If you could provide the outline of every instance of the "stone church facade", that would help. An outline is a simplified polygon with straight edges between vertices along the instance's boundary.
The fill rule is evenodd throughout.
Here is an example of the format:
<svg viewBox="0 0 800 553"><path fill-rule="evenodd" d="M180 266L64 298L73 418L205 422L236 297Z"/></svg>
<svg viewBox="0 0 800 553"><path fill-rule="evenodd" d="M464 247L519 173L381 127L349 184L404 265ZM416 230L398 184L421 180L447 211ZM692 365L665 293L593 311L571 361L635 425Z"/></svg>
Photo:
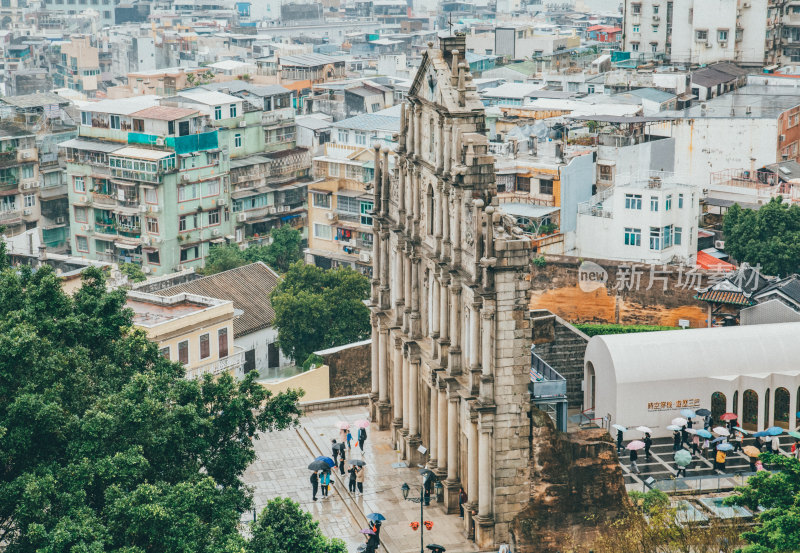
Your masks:
<svg viewBox="0 0 800 553"><path fill-rule="evenodd" d="M372 364L371 415L381 429L389 429L408 464L424 464L434 470L444 484L447 512L458 513L460 486L467 492L465 529L482 548L510 542L515 517L531 499L531 430L529 384L531 324L528 314L530 243L512 219L498 210L493 156L489 154L483 107L464 60L465 36L447 36L435 47L430 43L403 107L396 165L390 174L387 150L375 149L374 214L375 243L371 302L372 320Z"/></svg>

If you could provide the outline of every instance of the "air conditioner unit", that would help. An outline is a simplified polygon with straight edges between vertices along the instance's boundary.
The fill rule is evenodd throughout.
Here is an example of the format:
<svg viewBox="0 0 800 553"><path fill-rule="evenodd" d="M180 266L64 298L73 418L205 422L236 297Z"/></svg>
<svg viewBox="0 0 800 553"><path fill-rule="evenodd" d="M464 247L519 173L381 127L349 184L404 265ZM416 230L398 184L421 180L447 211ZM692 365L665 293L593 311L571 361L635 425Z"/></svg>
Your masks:
<svg viewBox="0 0 800 553"><path fill-rule="evenodd" d="M152 243L155 244L160 244L162 240L161 239L160 237L152 237Z"/></svg>
<svg viewBox="0 0 800 553"><path fill-rule="evenodd" d="M276 207L272 206L274 207L269 207L267 211L269 215L270 214L275 214L277 210Z"/></svg>
<svg viewBox="0 0 800 553"><path fill-rule="evenodd" d="M142 204L139 207L141 213L147 212L147 205L143 204Z"/></svg>
<svg viewBox="0 0 800 553"><path fill-rule="evenodd" d="M215 236L219 236L220 234L220 230L218 229L212 229L212 235Z"/></svg>
<svg viewBox="0 0 800 553"><path fill-rule="evenodd" d="M747 8L751 7L751 3L749 2L744 2L742 5L743 8Z"/></svg>
<svg viewBox="0 0 800 553"><path fill-rule="evenodd" d="M332 212L328 212L326 215L327 219L330 221L334 221L336 218L336 214Z"/></svg>
<svg viewBox="0 0 800 553"><path fill-rule="evenodd" d="M781 134L780 136L780 140L781 142L785 141L785 135Z"/></svg>
<svg viewBox="0 0 800 553"><path fill-rule="evenodd" d="M23 210L23 216L28 216L32 215L32 210L31 209L27 209Z"/></svg>
<svg viewBox="0 0 800 553"><path fill-rule="evenodd" d="M183 173L185 174L182 174L182 179L184 182L189 181L191 180L191 176L187 173Z"/></svg>
<svg viewBox="0 0 800 553"><path fill-rule="evenodd" d="M706 42L705 45L706 48L711 48L712 46L712 44L710 42Z"/></svg>
<svg viewBox="0 0 800 553"><path fill-rule="evenodd" d="M724 250L725 245L725 241L721 240L717 240L714 242L714 246L716 249L723 250Z"/></svg>
<svg viewBox="0 0 800 553"><path fill-rule="evenodd" d="M653 15L653 18L652 16L653 21L660 21L660 16L658 15Z"/></svg>
<svg viewBox="0 0 800 553"><path fill-rule="evenodd" d="M245 213L238 213L236 217L237 222L245 222L247 218L247 214Z"/></svg>
<svg viewBox="0 0 800 553"><path fill-rule="evenodd" d="M150 207L150 211L153 213L157 213L160 211L160 207L157 205L155 205Z"/></svg>
<svg viewBox="0 0 800 553"><path fill-rule="evenodd" d="M156 145L159 146L164 146L165 142L164 139L159 137L159 138L156 139Z"/></svg>
<svg viewBox="0 0 800 553"><path fill-rule="evenodd" d="M723 48L727 47L727 41L720 41L720 46Z"/></svg>
<svg viewBox="0 0 800 553"><path fill-rule="evenodd" d="M22 159L30 159L32 156L33 155L29 152L23 152L21 155Z"/></svg>
<svg viewBox="0 0 800 553"><path fill-rule="evenodd" d="M30 189L31 187L30 183L26 183L23 185L23 189Z"/></svg>
<svg viewBox="0 0 800 553"><path fill-rule="evenodd" d="M143 268L142 266L142 271L146 274L148 274L152 272L152 270L150 267L146 266L144 266Z"/></svg>
<svg viewBox="0 0 800 553"><path fill-rule="evenodd" d="M142 236L141 238L143 246L144 245L149 245L150 243L150 238L147 236Z"/></svg>
<svg viewBox="0 0 800 553"><path fill-rule="evenodd" d="M225 198L217 198L216 203L217 206L223 206L227 205L227 199Z"/></svg>
<svg viewBox="0 0 800 553"><path fill-rule="evenodd" d="M247 125L246 121L242 121L237 125L241 128L243 128L247 126Z"/></svg>
<svg viewBox="0 0 800 553"><path fill-rule="evenodd" d="M371 261L371 254L368 252L361 252L359 256L359 260L362 262L367 263Z"/></svg>
<svg viewBox="0 0 800 553"><path fill-rule="evenodd" d="M64 224L65 222L65 217L61 216L60 217L56 217L55 220L56 224Z"/></svg>

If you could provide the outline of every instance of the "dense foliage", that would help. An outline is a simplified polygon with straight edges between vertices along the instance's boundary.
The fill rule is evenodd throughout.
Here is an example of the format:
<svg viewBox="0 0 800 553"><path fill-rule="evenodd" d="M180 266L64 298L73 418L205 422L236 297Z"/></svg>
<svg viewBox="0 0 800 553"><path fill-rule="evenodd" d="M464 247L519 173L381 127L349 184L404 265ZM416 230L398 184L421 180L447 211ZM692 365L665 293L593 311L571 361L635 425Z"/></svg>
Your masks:
<svg viewBox="0 0 800 553"><path fill-rule="evenodd" d="M304 362L311 353L318 350L343 345L368 338L371 331L369 311L363 302L369 297L370 285L367 277L349 268L326 270L297 261L289 270L271 295L271 302L276 315L274 324L278 329L278 341L282 350L298 363Z"/></svg>
<svg viewBox="0 0 800 553"><path fill-rule="evenodd" d="M724 217L723 224L725 240L725 251L740 262L746 262L753 266L760 266L763 274L786 276L800 271L800 206L796 205L789 206L783 203L782 198L778 196L757 210L743 209L737 204L733 205Z"/></svg>
<svg viewBox="0 0 800 553"><path fill-rule="evenodd" d="M671 330L676 330L680 327L641 325L604 324L603 324L580 323L572 325L590 337L597 335L618 334L658 331Z"/></svg>
<svg viewBox="0 0 800 553"><path fill-rule="evenodd" d="M759 507L766 509L758 515L756 526L743 533L741 537L751 544L743 549L743 553L786 553L800 551L800 461L794 458L764 453L759 458L772 469L776 469L780 472L761 471L749 478L746 486L735 489L738 494L725 500L730 504L745 506L756 513Z"/></svg>
<svg viewBox="0 0 800 553"><path fill-rule="evenodd" d="M270 233L270 244L262 246L253 245L243 250L235 244L220 245L212 247L206 260L206 265L203 273L208 275L235 268L247 264L257 262L263 262L276 271L282 273L286 272L293 263L301 259L301 249L302 237L299 231L290 226L286 225L281 227L272 229Z"/></svg>
<svg viewBox="0 0 800 553"><path fill-rule="evenodd" d="M319 525L310 514L302 510L296 502L286 498L277 498L268 502L261 513L253 530L252 538L247 547L247 553L348 553L344 542L338 539L329 539L320 532Z"/></svg>
<svg viewBox="0 0 800 553"><path fill-rule="evenodd" d="M34 272L25 267L0 271L0 541L7 552L75 553L79 552L170 553L241 552L246 543L237 530L241 514L251 507L251 497L239 478L255 456L252 442L257 432L285 428L295 423L299 414L297 401L302 392L291 391L274 397L250 377L238 383L226 374L216 379L184 380L182 367L161 357L156 345L132 327L132 313L125 308L125 291L107 292L102 272L95 268L85 269L83 286L72 298L62 292L58 278L48 266Z"/></svg>

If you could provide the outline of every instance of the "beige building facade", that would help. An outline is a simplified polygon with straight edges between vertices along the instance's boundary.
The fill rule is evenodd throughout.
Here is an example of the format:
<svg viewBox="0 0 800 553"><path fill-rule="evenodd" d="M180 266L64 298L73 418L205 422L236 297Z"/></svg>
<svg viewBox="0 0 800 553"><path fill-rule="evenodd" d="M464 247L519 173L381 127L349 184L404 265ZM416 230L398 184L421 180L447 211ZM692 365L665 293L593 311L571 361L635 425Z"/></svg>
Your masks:
<svg viewBox="0 0 800 553"><path fill-rule="evenodd" d="M396 169L390 170L388 150L375 149L374 226L375 238L371 305L373 326L371 416L382 429L391 429L399 450L410 465L425 464L443 481L448 512L459 512L459 487L466 491L465 533L486 549L510 542L513 520L530 498L530 362L531 326L527 308L529 281L525 279L532 246L512 218L498 211L494 158L489 153L484 110L464 60L465 36L442 37L437 48L429 44L402 110Z"/></svg>
<svg viewBox="0 0 800 553"><path fill-rule="evenodd" d="M219 375L226 372L235 378L243 377L244 354L234 346L233 338L234 302L185 293L167 296L131 291L125 306L134 311L134 325L145 330L149 339L157 343L162 356L185 365L186 379L200 378L205 374Z"/></svg>

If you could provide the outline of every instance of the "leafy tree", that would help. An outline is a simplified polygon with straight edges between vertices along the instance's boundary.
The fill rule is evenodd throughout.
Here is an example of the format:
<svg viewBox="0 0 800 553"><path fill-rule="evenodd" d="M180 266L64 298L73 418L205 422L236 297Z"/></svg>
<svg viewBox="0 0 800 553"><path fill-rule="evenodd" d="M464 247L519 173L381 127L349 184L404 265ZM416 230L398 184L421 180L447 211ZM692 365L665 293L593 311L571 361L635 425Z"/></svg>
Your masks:
<svg viewBox="0 0 800 553"><path fill-rule="evenodd" d="M208 275L235 268L247 264L261 261L280 273L285 273L289 268L291 264L301 259L301 247L302 237L300 232L290 226L287 225L271 229L270 234L271 240L270 244L263 246L251 246L243 250L234 244L221 245L212 247L206 260L206 266L202 273Z"/></svg>
<svg viewBox="0 0 800 553"><path fill-rule="evenodd" d="M121 272L128 277L130 282L141 282L145 281L147 277L139 265L132 263L122 263L119 267Z"/></svg>
<svg viewBox="0 0 800 553"><path fill-rule="evenodd" d="M239 478L255 457L252 441L258 432L286 428L298 422L300 390L273 395L248 377L239 383L227 375L186 381L182 367L161 357L155 344L132 325L132 312L125 308L125 291L106 291L103 273L95 267L85 269L83 286L71 297L64 293L53 270L45 266L33 272L27 267L0 272L0 541L8 553L61 553L114 551L121 553L240 553L246 545L238 530L240 515L251 507L251 495Z"/></svg>
<svg viewBox="0 0 800 553"><path fill-rule="evenodd" d="M800 272L800 206L783 204L782 198L778 196L757 210L743 209L737 204L733 205L725 216L723 222L726 251L740 262L746 262L753 266L760 265L764 273L771 275L785 275Z"/></svg>
<svg viewBox="0 0 800 553"><path fill-rule="evenodd" d="M288 272L271 294L271 302L276 315L275 325L278 329L278 340L282 349L297 362L301 362L316 350L338 346L364 339L369 335L371 329L368 309L363 302L369 295L370 285L367 277L349 268L326 270L298 261L290 267Z"/></svg>
<svg viewBox="0 0 800 553"><path fill-rule="evenodd" d="M326 538L319 530L319 523L313 520L312 516L300 508L299 504L287 498L277 498L269 501L259 517L253 529L252 538L247 546L246 553L347 553L346 545L342 540Z"/></svg>
<svg viewBox="0 0 800 553"><path fill-rule="evenodd" d="M794 458L764 453L759 457L764 463L780 472L761 471L749 478L746 486L736 488L737 495L730 497L725 501L729 504L745 506L757 513L759 507L766 509L758 515L756 526L741 535L750 544L741 551L745 553L787 553L800 551L800 461Z"/></svg>

